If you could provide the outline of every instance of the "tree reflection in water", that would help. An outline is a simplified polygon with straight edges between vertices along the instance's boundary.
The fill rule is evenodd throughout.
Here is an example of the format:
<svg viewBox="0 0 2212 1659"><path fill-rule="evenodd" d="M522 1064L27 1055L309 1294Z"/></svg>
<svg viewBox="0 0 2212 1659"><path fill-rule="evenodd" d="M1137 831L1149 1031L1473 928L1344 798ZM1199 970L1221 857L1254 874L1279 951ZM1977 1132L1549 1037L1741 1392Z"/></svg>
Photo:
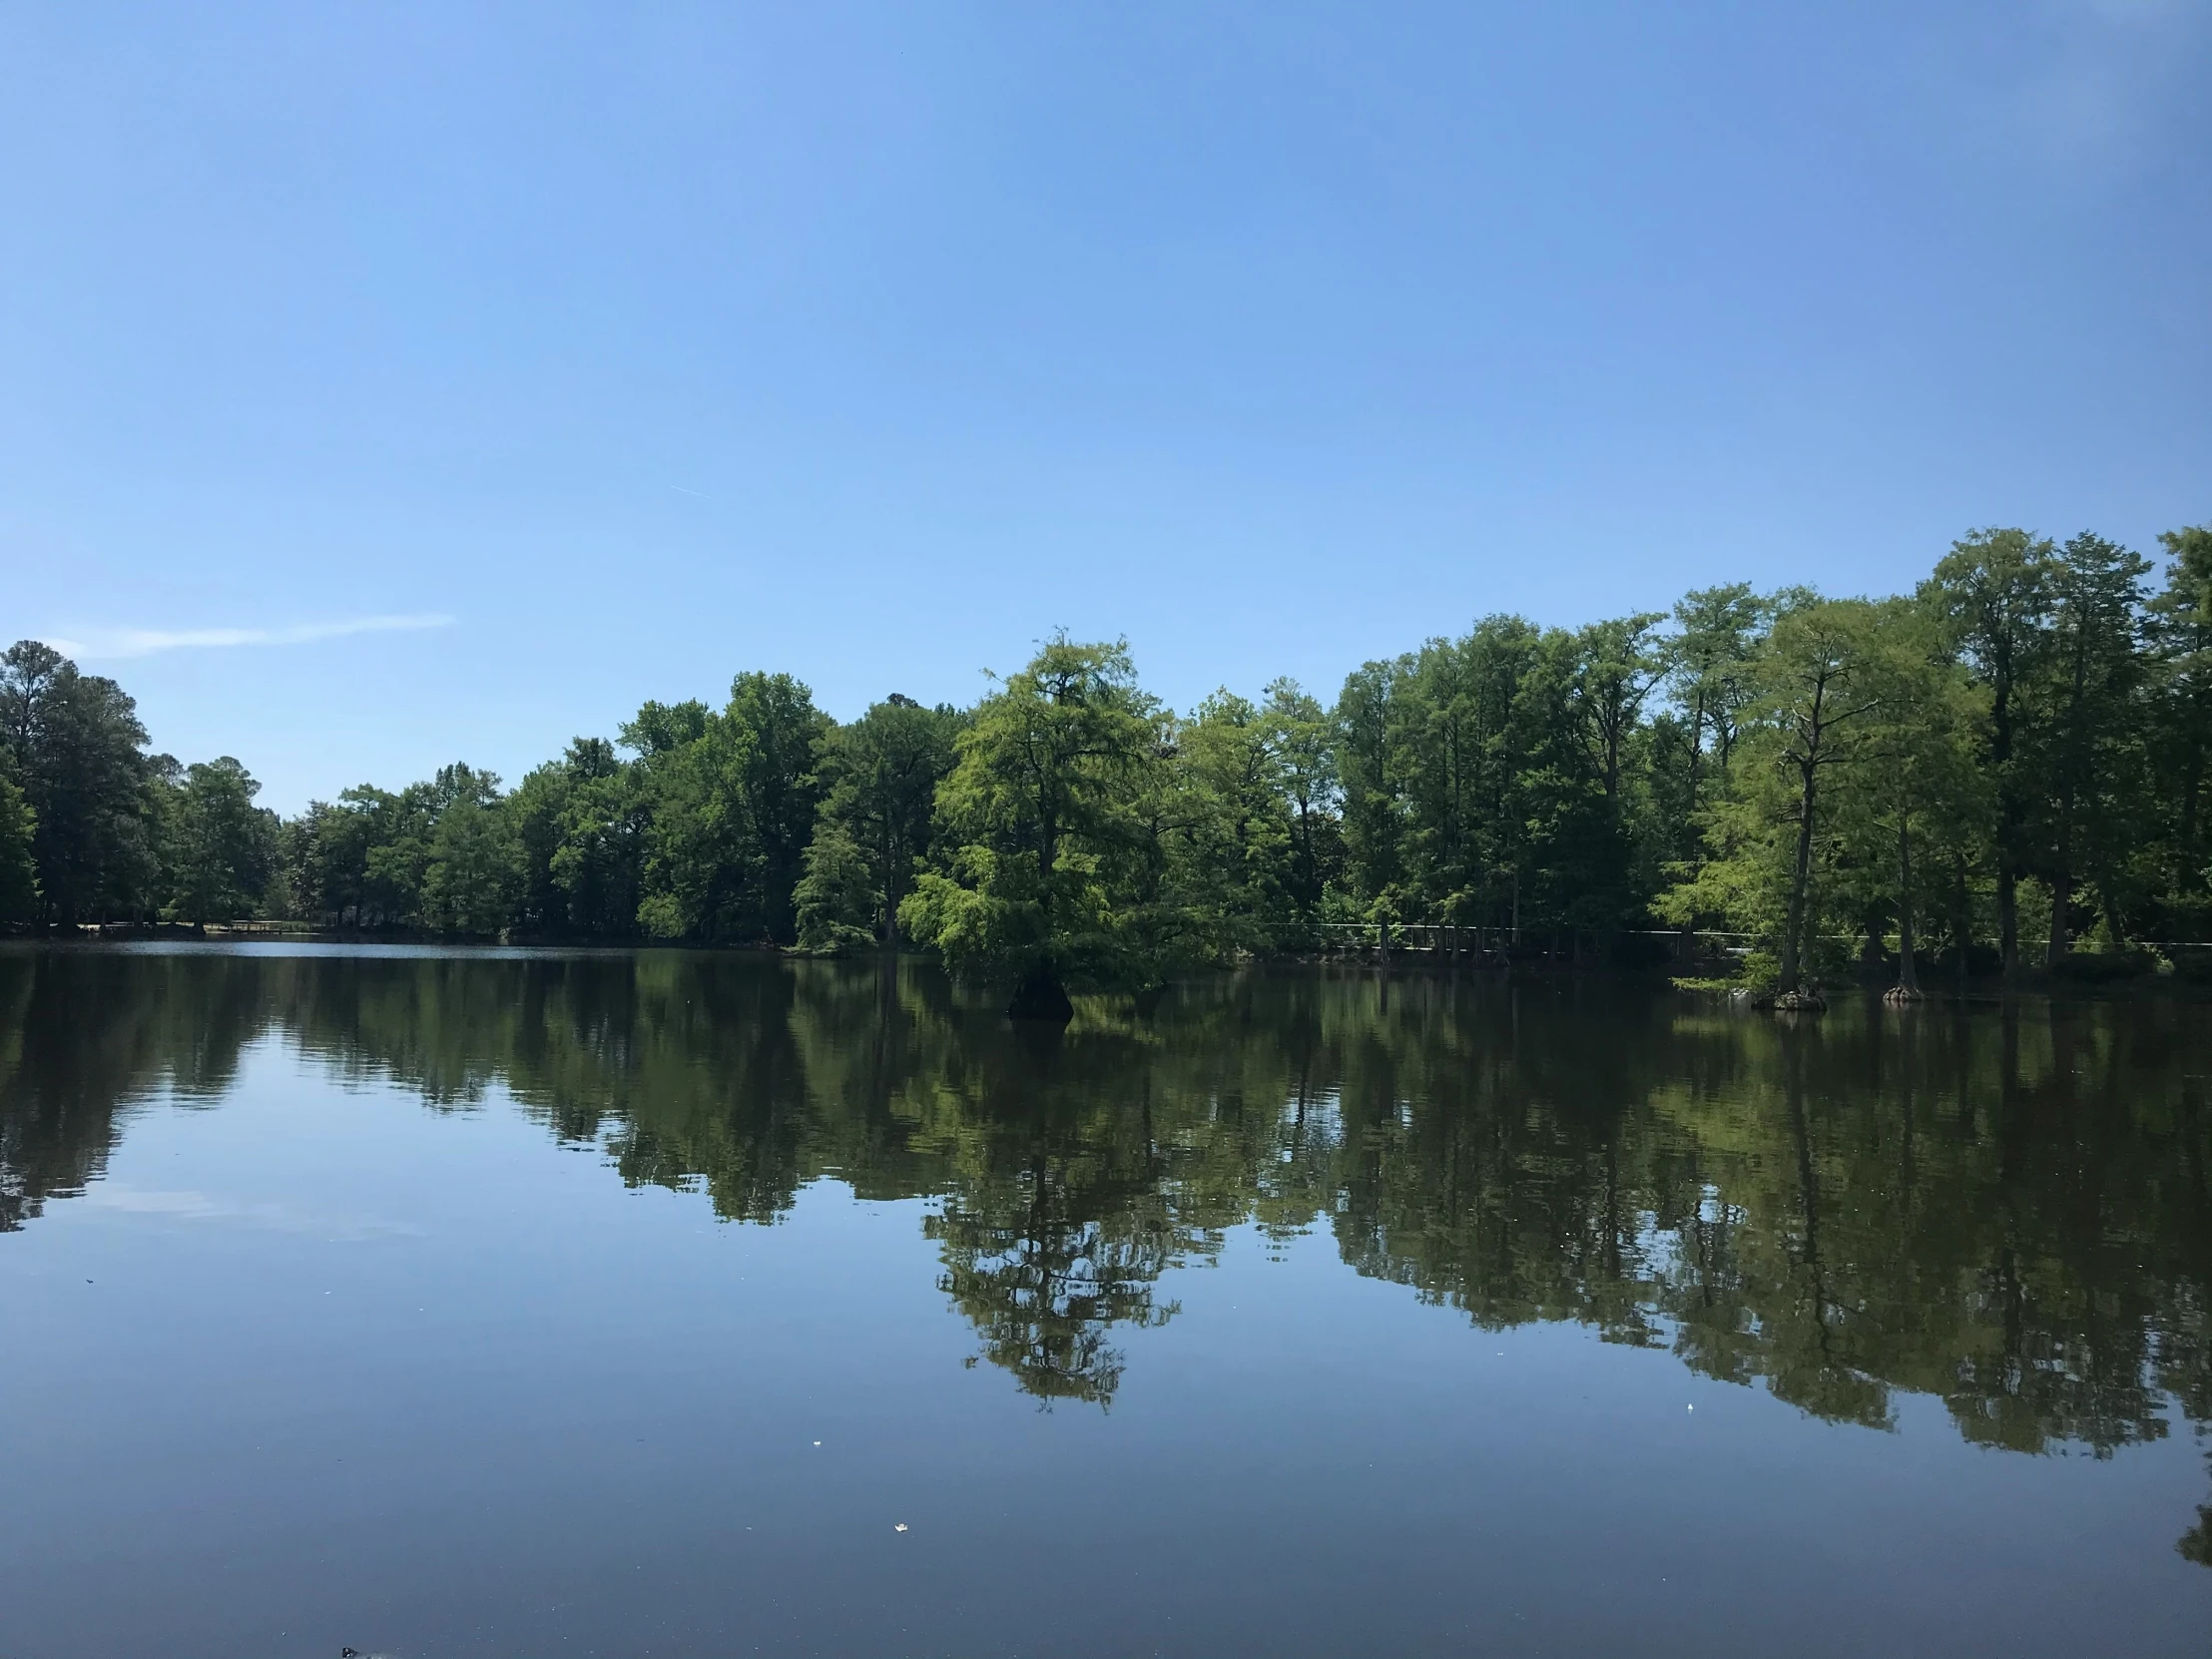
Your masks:
<svg viewBox="0 0 2212 1659"><path fill-rule="evenodd" d="M864 1199L927 1198L943 1293L980 1334L981 1355L1042 1400L1111 1401L1125 1363L1115 1333L1173 1318L1159 1281L1249 1222L1278 1240L1326 1226L1346 1263L1495 1330L1532 1321L1580 1321L1609 1341L1670 1349L1695 1372L1768 1389L1819 1417L1886 1427L1899 1389L1939 1397L1968 1440L2024 1452L2078 1445L2098 1454L2212 1420L2212 1126L2205 1107L2212 1015L2173 1003L1836 1009L1817 1021L1742 1015L1657 989L1590 980L1538 985L1262 970L1186 987L1146 1017L1113 1003L1088 1004L1063 1036L1023 1031L922 963L801 963L689 953L322 955L18 950L0 954L0 1231L95 1180L132 1114L150 1101L219 1102L252 1041L275 1038L343 1079L394 1083L438 1110L473 1110L497 1086L563 1141L600 1145L624 1182L700 1191L725 1220L773 1221L808 1183L832 1175ZM2180 1548L2212 1558L2210 1509Z"/></svg>

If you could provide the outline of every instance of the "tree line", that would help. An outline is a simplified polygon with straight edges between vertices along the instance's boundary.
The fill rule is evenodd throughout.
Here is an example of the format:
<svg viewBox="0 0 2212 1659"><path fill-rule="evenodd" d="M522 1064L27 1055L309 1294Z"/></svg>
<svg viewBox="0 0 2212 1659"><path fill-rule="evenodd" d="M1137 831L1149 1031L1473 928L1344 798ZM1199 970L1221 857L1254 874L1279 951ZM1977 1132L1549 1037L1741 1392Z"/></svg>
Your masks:
<svg viewBox="0 0 2212 1659"><path fill-rule="evenodd" d="M1353 672L1330 707L1288 679L1251 698L1224 688L1181 714L1142 687L1126 644L1053 639L968 709L890 697L840 725L789 674L740 673L725 705L648 703L613 738L581 738L515 786L459 763L395 792L364 783L285 822L255 804L255 780L232 758L187 767L150 753L129 696L32 641L0 658L0 918L41 924L273 915L365 932L790 945L818 951L912 943L986 976L1142 987L1193 964L1310 947L1332 930L1418 927L1452 954L1504 955L1535 942L1602 953L1658 927L1731 932L1751 946L1743 973L1790 992L1878 961L1910 991L1924 969L2011 972L2206 935L2212 916L2202 797L2212 712L2212 526L2163 534L2164 568L2091 532L2058 543L2014 528L1960 538L1911 595L1869 600L1733 584L1692 592L1674 607L1563 630L1504 615Z"/></svg>

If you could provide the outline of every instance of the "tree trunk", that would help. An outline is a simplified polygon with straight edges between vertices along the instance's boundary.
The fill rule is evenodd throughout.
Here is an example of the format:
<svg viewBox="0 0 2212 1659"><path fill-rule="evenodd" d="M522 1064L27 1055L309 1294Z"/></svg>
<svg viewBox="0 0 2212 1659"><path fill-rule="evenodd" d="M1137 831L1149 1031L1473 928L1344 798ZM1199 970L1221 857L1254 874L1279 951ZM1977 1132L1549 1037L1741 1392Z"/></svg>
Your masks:
<svg viewBox="0 0 2212 1659"><path fill-rule="evenodd" d="M1690 830L1691 841L1685 848L1685 862L1693 868L1699 863L1698 852L1701 837L1697 829L1700 785L1703 767L1703 735L1706 723L1705 692L1700 688L1693 707L1684 823ZM1693 916L1685 919L1681 929L1679 959L1687 962L1695 959L1697 947L1696 920Z"/></svg>
<svg viewBox="0 0 2212 1659"><path fill-rule="evenodd" d="M2199 802L2204 751L2201 736L2193 740L2185 768L2180 813L2178 844L2187 869L2197 868L2195 857Z"/></svg>
<svg viewBox="0 0 2212 1659"><path fill-rule="evenodd" d="M1959 991L1963 994L1968 987L1970 972L1971 928L1971 904L1963 857L1954 858L1954 944L1957 955L1956 967Z"/></svg>
<svg viewBox="0 0 2212 1659"><path fill-rule="evenodd" d="M1881 905L1870 906L1864 921L1861 945L1861 977L1869 980L1879 977L1884 965L1884 938L1889 918L1889 911Z"/></svg>
<svg viewBox="0 0 2212 1659"><path fill-rule="evenodd" d="M1900 883L1898 914L1900 938L1898 991L1917 999L1921 993L1917 977L1915 957L1913 882L1909 819L1901 815L1899 828Z"/></svg>
<svg viewBox="0 0 2212 1659"><path fill-rule="evenodd" d="M1049 968L1039 968L1028 975L1017 987L1007 1009L1007 1018L1064 1025L1072 1019L1073 1008L1065 990Z"/></svg>
<svg viewBox="0 0 2212 1659"><path fill-rule="evenodd" d="M899 936L897 913L900 897L898 876L900 863L899 837L888 822L887 817L881 844L883 883L884 923L881 936L885 949L897 950Z"/></svg>
<svg viewBox="0 0 2212 1659"><path fill-rule="evenodd" d="M1781 954L1780 990L1786 994L1801 989L1802 966L1801 945L1804 924L1817 795L1816 773L1811 765L1801 763L1802 790L1799 830Z"/></svg>
<svg viewBox="0 0 2212 1659"><path fill-rule="evenodd" d="M2002 973L2008 978L2016 975L2018 964L2018 930L2016 877L2007 856L2000 850L1997 883L2000 964Z"/></svg>
<svg viewBox="0 0 2212 1659"><path fill-rule="evenodd" d="M1996 849L2000 969L2008 980L2018 973L2017 854L2021 809L2011 767L2010 673L2008 666L1999 669L1993 689L1990 762L1995 778L1998 800Z"/></svg>

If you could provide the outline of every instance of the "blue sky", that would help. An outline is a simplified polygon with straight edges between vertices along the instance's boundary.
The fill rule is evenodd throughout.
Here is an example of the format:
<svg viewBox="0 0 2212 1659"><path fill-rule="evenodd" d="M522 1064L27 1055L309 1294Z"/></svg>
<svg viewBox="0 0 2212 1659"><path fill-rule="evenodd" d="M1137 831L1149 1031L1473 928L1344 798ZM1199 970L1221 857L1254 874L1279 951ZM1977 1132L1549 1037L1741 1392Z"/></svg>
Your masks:
<svg viewBox="0 0 2212 1659"><path fill-rule="evenodd" d="M64 640L135 693L158 748L241 757L286 811L362 779L394 785L460 758L518 776L578 732L609 733L643 698L720 697L739 668L788 668L841 718L888 692L965 702L1051 629L1130 639L1148 683L1178 703L1289 672L1329 696L1350 668L1502 609L1568 625L1735 578L1883 592L1908 584L1969 526L2093 527L2136 545L2212 514L2212 14L2204 0L2021 0L1987 5L966 4L580 7L534 4L0 7L0 632Z"/></svg>

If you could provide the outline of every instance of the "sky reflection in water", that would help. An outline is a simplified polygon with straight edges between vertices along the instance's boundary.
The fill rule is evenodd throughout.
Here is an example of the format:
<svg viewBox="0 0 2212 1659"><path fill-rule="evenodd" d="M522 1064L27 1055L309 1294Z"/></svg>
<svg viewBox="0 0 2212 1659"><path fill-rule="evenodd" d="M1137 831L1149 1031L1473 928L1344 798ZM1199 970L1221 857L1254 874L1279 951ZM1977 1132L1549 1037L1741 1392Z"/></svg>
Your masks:
<svg viewBox="0 0 2212 1659"><path fill-rule="evenodd" d="M2199 1652L2212 1610L2200 1429L2212 1416L2211 1016L2172 1006L1837 1012L1796 1026L1637 987L1262 973L1186 988L1148 1018L1096 1005L1062 1038L1014 1029L930 970L709 956L13 950L0 954L0 1436L13 1498L0 1513L0 1653L665 1653Z"/></svg>

